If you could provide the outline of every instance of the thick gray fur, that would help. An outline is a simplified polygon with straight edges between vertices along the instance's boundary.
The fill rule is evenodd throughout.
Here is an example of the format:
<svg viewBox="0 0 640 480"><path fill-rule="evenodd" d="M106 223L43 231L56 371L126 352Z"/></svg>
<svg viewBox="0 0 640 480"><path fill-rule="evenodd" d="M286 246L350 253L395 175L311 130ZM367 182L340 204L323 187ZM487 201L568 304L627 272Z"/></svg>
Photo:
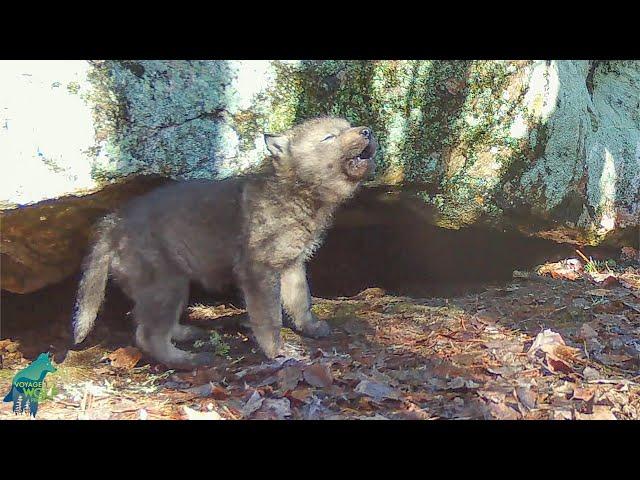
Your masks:
<svg viewBox="0 0 640 480"><path fill-rule="evenodd" d="M268 358L277 357L281 348L280 332L283 308L301 333L314 337L327 335L330 330L326 323L315 318L311 310L311 300L304 264L319 244L337 206L354 193L361 181L372 171L377 142L367 127L352 127L345 119L326 117L308 121L281 135L264 135L269 154L261 171L220 181L186 181L162 187L135 199L119 211L106 217L99 223L97 239L85 260L74 314L74 340L81 343L90 331L103 301L107 279L110 274L134 303L133 313L137 323L136 340L138 347L171 368L189 368L213 362L211 353L192 353L177 348L171 340L192 340L202 335L200 329L178 323L188 301L190 281L198 282L208 290L215 291L232 283L240 286L244 296L254 337Z"/></svg>

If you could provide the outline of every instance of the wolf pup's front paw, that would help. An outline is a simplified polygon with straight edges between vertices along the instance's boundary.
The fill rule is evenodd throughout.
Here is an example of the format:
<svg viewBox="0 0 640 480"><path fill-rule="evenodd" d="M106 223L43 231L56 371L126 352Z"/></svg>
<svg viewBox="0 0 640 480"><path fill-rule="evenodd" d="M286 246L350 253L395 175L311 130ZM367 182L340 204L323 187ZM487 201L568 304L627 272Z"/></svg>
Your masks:
<svg viewBox="0 0 640 480"><path fill-rule="evenodd" d="M201 352L193 355L193 366L197 367L200 366L212 366L215 362L215 354L208 352Z"/></svg>
<svg viewBox="0 0 640 480"><path fill-rule="evenodd" d="M314 338L319 338L328 336L331 332L331 329L329 325L326 321L315 319L314 321L306 323L302 326L301 331L303 335Z"/></svg>
<svg viewBox="0 0 640 480"><path fill-rule="evenodd" d="M259 346L267 357L271 360L275 358L282 353L282 339L280 335L280 328L259 328L253 327L253 336L255 341Z"/></svg>
<svg viewBox="0 0 640 480"><path fill-rule="evenodd" d="M270 360L272 360L282 354L283 350L283 345L282 341L279 337L276 339L270 340L266 342L262 342L260 345L266 357Z"/></svg>

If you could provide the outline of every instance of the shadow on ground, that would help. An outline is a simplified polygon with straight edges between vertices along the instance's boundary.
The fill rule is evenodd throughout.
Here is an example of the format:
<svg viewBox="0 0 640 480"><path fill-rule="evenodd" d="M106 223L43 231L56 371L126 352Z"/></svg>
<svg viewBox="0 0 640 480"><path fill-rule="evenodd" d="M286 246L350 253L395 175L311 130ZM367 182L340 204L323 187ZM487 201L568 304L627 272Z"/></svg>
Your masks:
<svg viewBox="0 0 640 480"><path fill-rule="evenodd" d="M575 247L526 237L476 230L446 231L418 222L406 205L391 203L371 208L366 197L337 215L336 224L309 266L315 313L332 324L332 336L317 340L303 338L285 327L286 356L270 362L263 357L240 324L246 317L239 298L229 295L214 297L194 288L186 320L211 329L210 341L183 347L216 351L219 359L214 366L190 372L173 372L132 350L118 350L134 344L129 300L113 285L109 286L106 303L93 331L81 346L70 348L70 320L78 276L30 295L3 293L0 390L8 388L12 375L42 352L51 351L60 370L48 377L60 390L57 398L41 405L37 418L251 418L328 419L337 418L458 419L639 418L640 318L640 291L619 283L599 289L584 278L573 281L531 275L513 279L513 270L528 270L538 263L572 256ZM548 333L543 348L530 350L537 336L548 328L562 340ZM11 414L9 404L1 404L0 418L20 418ZM376 218L359 215L360 211L377 211ZM606 258L612 252L586 251Z"/></svg>

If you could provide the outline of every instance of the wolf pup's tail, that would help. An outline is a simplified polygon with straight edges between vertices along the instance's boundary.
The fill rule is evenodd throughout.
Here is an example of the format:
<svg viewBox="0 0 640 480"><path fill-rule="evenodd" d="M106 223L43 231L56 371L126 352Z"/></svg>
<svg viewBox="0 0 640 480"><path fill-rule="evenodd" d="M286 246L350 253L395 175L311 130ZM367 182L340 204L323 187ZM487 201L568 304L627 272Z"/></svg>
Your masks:
<svg viewBox="0 0 640 480"><path fill-rule="evenodd" d="M83 265L83 274L80 284L74 310L73 330L74 334L74 340L75 344L82 342L94 326L95 320L105 296L105 292L111 261L113 257L112 231L117 224L119 219L114 213L103 218L97 225L97 240L84 260Z"/></svg>

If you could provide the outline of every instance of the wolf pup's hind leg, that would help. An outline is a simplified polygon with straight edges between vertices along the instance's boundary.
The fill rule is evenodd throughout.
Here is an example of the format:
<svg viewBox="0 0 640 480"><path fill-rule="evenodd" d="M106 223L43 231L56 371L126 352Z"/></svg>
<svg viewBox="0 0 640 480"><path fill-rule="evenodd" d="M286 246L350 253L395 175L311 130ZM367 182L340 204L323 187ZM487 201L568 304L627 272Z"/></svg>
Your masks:
<svg viewBox="0 0 640 480"><path fill-rule="evenodd" d="M188 280L184 278L173 278L146 286L143 290L135 292L134 316L138 324L136 335L136 342L139 348L147 353L160 362L172 368L192 368L213 363L214 354L205 352L195 354L176 348L171 339L177 336L184 338L183 333L190 333L188 327L183 328L178 322L188 299Z"/></svg>

